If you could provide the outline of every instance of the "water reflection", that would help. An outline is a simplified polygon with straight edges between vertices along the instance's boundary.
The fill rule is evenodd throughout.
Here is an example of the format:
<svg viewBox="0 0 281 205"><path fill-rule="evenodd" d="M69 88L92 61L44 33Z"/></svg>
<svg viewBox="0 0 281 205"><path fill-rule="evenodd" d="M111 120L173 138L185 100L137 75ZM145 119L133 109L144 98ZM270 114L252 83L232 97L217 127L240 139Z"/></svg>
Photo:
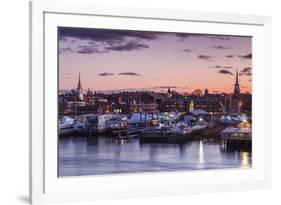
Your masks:
<svg viewBox="0 0 281 205"><path fill-rule="evenodd" d="M200 140L199 147L199 163L202 164L204 163L204 146L202 140Z"/></svg>
<svg viewBox="0 0 281 205"><path fill-rule="evenodd" d="M90 138L82 137L63 138L59 140L59 176L71 176L92 175L109 174L124 173L143 172L160 171L183 170L210 169L233 168L247 168L251 167L251 153L246 151L241 152L222 150L220 145L220 141L216 140L205 140L189 142L184 144L157 144L150 143L140 144L138 140L115 140L105 137L94 137Z"/></svg>
<svg viewBox="0 0 281 205"><path fill-rule="evenodd" d="M249 168L251 166L250 161L250 157L248 152L241 152L240 154L241 160L241 164L240 162L241 168Z"/></svg>

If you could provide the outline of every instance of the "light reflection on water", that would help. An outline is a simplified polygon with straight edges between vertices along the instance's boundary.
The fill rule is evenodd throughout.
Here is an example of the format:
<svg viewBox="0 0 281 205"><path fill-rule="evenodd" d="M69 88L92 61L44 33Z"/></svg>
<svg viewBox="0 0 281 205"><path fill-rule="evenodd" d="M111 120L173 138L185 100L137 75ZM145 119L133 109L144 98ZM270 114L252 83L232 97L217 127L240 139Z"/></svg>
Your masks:
<svg viewBox="0 0 281 205"><path fill-rule="evenodd" d="M250 160L250 154L247 152L242 152L240 153L241 161L240 166L243 168L249 168L251 167Z"/></svg>
<svg viewBox="0 0 281 205"><path fill-rule="evenodd" d="M82 137L73 137L69 138L64 138L59 140L59 176L71 176L94 175L143 172L160 171L185 170L213 169L230 168L247 168L251 167L251 152L225 151L220 148L220 142L215 140L205 140L189 142L184 144L141 144L137 139L132 141L120 140L114 140L104 137L94 137L90 138Z"/></svg>
<svg viewBox="0 0 281 205"><path fill-rule="evenodd" d="M200 164L204 164L204 147L203 142L204 141L200 140L199 147L199 162Z"/></svg>

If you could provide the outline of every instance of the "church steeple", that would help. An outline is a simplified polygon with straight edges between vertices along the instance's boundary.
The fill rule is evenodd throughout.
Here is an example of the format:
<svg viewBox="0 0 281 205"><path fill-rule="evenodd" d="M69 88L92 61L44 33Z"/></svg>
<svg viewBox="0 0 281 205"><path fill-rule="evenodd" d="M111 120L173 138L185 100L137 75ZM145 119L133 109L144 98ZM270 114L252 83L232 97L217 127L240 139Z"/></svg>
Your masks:
<svg viewBox="0 0 281 205"><path fill-rule="evenodd" d="M77 88L77 92L78 98L79 100L83 100L84 99L82 87L80 76L80 72L79 71L79 76Z"/></svg>
<svg viewBox="0 0 281 205"><path fill-rule="evenodd" d="M79 76L77 89L81 89L82 87L80 77L80 73L79 71Z"/></svg>
<svg viewBox="0 0 281 205"><path fill-rule="evenodd" d="M238 69L236 69L236 84L239 84L238 77Z"/></svg>
<svg viewBox="0 0 281 205"><path fill-rule="evenodd" d="M168 89L167 95L168 93L168 97L171 97L172 95L172 93L170 87Z"/></svg>
<svg viewBox="0 0 281 205"><path fill-rule="evenodd" d="M238 76L238 68L236 71L236 78L234 86L234 90L233 97L238 98L240 95L240 88Z"/></svg>

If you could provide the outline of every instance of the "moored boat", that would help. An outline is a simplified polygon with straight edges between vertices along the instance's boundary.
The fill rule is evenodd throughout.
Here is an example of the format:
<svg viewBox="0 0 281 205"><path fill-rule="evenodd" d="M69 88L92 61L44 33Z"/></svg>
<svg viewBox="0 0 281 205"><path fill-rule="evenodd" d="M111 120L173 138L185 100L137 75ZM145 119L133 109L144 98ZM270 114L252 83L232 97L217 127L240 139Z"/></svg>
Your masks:
<svg viewBox="0 0 281 205"><path fill-rule="evenodd" d="M76 123L77 123L75 119L72 118L67 116L63 116L59 121L58 132L60 136L66 135L70 135L74 133L74 127Z"/></svg>

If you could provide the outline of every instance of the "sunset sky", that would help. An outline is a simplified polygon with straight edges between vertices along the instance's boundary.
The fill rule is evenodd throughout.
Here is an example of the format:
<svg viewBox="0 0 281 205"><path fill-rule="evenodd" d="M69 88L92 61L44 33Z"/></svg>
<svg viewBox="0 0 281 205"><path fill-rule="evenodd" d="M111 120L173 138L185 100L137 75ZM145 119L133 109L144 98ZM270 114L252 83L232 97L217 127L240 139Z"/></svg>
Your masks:
<svg viewBox="0 0 281 205"><path fill-rule="evenodd" d="M100 91L103 90L123 90L121 89L166 91L168 87L179 92L191 92L196 89L204 90L208 88L209 92L233 92L236 68L239 72L240 87L242 92L251 92L252 65L251 42L251 37L211 35L206 35L182 33L173 33L142 31L133 31L75 28L59 28L59 89L72 89L77 87L78 77L79 71L81 74L82 88Z"/></svg>

